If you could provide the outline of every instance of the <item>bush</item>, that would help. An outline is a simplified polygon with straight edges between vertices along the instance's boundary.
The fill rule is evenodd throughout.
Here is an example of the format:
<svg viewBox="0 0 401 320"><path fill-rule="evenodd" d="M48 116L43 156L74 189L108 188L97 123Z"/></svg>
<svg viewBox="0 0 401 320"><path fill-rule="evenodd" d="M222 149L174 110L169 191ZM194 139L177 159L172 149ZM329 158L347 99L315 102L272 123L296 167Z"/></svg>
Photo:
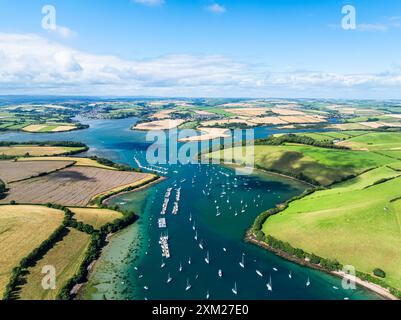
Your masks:
<svg viewBox="0 0 401 320"><path fill-rule="evenodd" d="M6 186L4 182L0 179L0 195L6 191Z"/></svg>
<svg viewBox="0 0 401 320"><path fill-rule="evenodd" d="M381 278L385 278L386 276L385 270L384 272L383 270L379 268L375 268L373 271L373 274L376 276Z"/></svg>

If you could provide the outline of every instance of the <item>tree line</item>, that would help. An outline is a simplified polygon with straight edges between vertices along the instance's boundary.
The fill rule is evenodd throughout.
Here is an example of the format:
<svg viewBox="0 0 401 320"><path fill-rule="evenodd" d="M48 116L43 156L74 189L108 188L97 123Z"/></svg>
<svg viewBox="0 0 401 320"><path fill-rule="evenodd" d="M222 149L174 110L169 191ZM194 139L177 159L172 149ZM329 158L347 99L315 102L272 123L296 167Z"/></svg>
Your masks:
<svg viewBox="0 0 401 320"><path fill-rule="evenodd" d="M327 141L319 141L307 136L302 135L298 135L290 133L291 134L287 134L278 136L269 136L268 138L260 139L255 139L255 145L282 145L286 143L292 143L308 145L316 147L346 150L350 150L348 147L335 144L333 141L325 140Z"/></svg>
<svg viewBox="0 0 401 320"><path fill-rule="evenodd" d="M118 206L113 207L109 209L121 212L123 217L105 225L98 230L92 226L76 220L72 211L68 208L62 205L48 203L47 207L64 211L64 219L62 223L51 235L29 254L21 260L18 266L13 268L12 272L3 297L4 300L11 300L18 299L18 292L19 288L24 282L24 278L28 268L34 266L57 242L62 241L65 236L70 232L68 228L74 228L79 231L84 232L90 235L90 242L86 251L84 259L78 271L63 287L57 295L57 299L64 300L72 299L71 292L75 285L85 282L87 279L90 264L98 258L102 249L105 245L107 235L121 230L136 221L138 217L134 212L121 210ZM101 208L108 208L105 205Z"/></svg>

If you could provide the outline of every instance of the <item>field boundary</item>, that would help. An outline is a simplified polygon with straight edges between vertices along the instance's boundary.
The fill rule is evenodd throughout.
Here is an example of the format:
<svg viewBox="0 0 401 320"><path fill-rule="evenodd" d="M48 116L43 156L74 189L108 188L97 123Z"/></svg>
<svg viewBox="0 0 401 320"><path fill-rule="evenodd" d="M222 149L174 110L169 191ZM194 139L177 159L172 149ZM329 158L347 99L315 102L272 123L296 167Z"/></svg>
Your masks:
<svg viewBox="0 0 401 320"><path fill-rule="evenodd" d="M10 184L24 181L32 179L49 175L68 168L72 167L77 163L73 161L72 163L68 163L66 166L50 171L45 172L41 172L36 175L21 179L13 181L8 182L8 185L11 185ZM53 161L51 160L42 160L45 161Z"/></svg>
<svg viewBox="0 0 401 320"><path fill-rule="evenodd" d="M151 176L140 180L131 184L119 187L113 189L99 194L94 196L89 202L89 206L93 205L94 206L101 206L108 199L114 196L140 189L140 188L149 186L150 184L159 180L161 176L151 174Z"/></svg>

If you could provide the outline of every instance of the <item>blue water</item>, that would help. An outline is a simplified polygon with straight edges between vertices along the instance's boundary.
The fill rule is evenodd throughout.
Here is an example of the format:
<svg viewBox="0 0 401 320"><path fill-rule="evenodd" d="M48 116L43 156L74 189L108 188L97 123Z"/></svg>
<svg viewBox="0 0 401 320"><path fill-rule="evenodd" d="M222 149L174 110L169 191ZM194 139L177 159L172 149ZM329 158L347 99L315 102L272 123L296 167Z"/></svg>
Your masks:
<svg viewBox="0 0 401 320"><path fill-rule="evenodd" d="M376 295L360 288L350 291L341 289L341 280L321 272L302 267L284 260L260 248L243 242L244 233L258 214L302 192L306 187L295 181L260 173L249 176L237 176L234 170L214 165L178 165L162 166L168 171L167 179L143 191L122 195L111 202L135 211L141 216L139 222L125 230L112 241L106 252L120 251L123 259L113 262L113 267L107 267L108 279L104 284L96 282L102 268L103 259L92 277L98 291L89 296L94 299L205 299L208 292L211 299L345 299L378 299ZM26 141L31 140L64 140L81 141L90 146L89 154L94 154L135 166L134 156L146 165L145 152L149 145L145 140L146 133L129 130L136 119L96 120L85 121L92 127L88 130L54 134L9 133L0 135L0 140ZM166 216L168 229L171 258L162 260L161 249L158 243L161 232L157 224L166 190L170 186L173 190ZM177 216L171 214L176 191L181 186L181 199ZM256 139L279 131L260 127L255 130ZM266 284L271 276L273 291L268 293ZM136 246L122 246L122 238ZM232 293L233 283L237 283L238 295ZM239 266L244 253L245 269ZM191 290L185 291L187 280L191 286ZM210 264L204 262L209 251ZM223 273L222 279L217 275L220 268ZM263 273L263 278L256 274L256 269ZM305 287L308 277L312 285ZM167 283L168 273L173 281ZM203 250L198 246L202 239ZM195 241L195 229L199 239ZM183 271L178 271L181 262ZM291 271L292 279L288 276Z"/></svg>

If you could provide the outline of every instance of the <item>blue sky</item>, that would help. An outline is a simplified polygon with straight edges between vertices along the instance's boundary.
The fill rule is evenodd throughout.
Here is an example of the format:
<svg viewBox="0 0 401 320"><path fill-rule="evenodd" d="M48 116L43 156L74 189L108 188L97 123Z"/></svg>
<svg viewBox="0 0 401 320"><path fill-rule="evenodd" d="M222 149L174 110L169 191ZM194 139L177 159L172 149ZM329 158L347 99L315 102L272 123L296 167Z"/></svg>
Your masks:
<svg viewBox="0 0 401 320"><path fill-rule="evenodd" d="M401 2L397 0L361 0L357 1L321 0L140 0L50 0L46 1L28 0L0 0L0 94L32 93L37 94L80 94L129 95L283 97L385 98L401 98ZM342 7L348 4L355 6L357 27L354 31L341 29ZM57 29L49 31L42 28L42 7L47 4L54 5L57 15Z"/></svg>

